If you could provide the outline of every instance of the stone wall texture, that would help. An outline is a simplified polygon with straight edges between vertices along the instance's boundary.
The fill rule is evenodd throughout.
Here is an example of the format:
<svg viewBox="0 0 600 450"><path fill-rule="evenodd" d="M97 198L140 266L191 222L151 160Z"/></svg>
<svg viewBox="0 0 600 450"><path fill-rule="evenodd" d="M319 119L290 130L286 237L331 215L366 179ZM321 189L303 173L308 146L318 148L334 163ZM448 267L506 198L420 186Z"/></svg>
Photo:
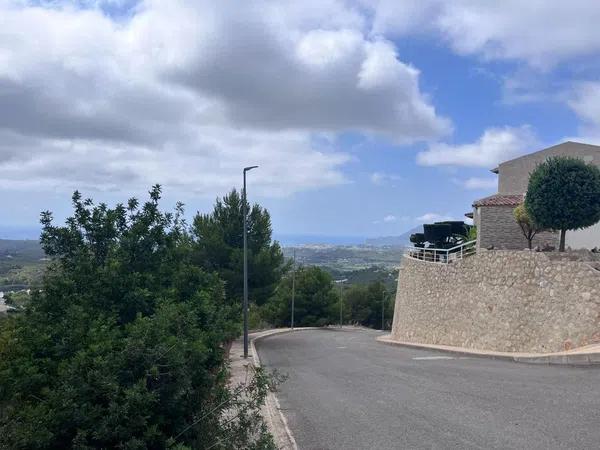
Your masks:
<svg viewBox="0 0 600 450"><path fill-rule="evenodd" d="M401 341L458 346L476 349L519 352L554 352L600 342L600 271L596 269L598 263L569 260L569 256L523 251L484 250L473 256L450 264L437 264L403 258L399 273L392 333L393 338Z"/></svg>
<svg viewBox="0 0 600 450"><path fill-rule="evenodd" d="M476 209L475 213L478 237L477 242L478 248L486 249L493 245L496 249L522 250L528 247L528 243L514 217L514 207L508 206L484 206ZM548 231L537 233L532 242L533 247L538 246L542 247L546 244L556 247L559 245L559 233Z"/></svg>

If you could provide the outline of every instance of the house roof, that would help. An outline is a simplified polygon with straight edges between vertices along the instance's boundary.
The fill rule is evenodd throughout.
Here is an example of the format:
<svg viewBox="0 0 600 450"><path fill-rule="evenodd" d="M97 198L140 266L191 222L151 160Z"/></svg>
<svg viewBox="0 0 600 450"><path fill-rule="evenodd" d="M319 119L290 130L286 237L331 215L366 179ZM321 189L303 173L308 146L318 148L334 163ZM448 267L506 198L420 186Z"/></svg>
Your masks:
<svg viewBox="0 0 600 450"><path fill-rule="evenodd" d="M515 207L522 203L524 199L524 194L496 194L475 201L473 204L474 207L487 206L513 206Z"/></svg>
<svg viewBox="0 0 600 450"><path fill-rule="evenodd" d="M600 152L600 146L578 142L572 141L566 141L559 144L549 147L530 153L514 158L510 160L504 161L501 164L511 163L518 160L535 157L541 154L546 153L550 153L554 151L559 151L565 149L571 149L575 147L584 148L592 152ZM498 174L499 169L499 166L490 170L493 172Z"/></svg>

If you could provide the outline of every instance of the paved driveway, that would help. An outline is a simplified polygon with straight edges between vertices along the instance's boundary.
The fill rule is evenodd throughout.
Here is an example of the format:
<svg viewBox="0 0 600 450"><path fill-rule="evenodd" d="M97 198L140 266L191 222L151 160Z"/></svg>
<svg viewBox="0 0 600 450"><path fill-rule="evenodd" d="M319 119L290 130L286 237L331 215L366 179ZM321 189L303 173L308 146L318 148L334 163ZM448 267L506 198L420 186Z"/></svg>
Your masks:
<svg viewBox="0 0 600 450"><path fill-rule="evenodd" d="M256 346L264 366L270 369L276 368L290 377L280 388L279 400L300 449L470 449L474 448L563 449L600 449L600 368L593 367L540 366L478 358L459 358L442 353L383 345L374 340L381 333L374 331L343 331L320 330L298 332L273 336L257 342Z"/></svg>

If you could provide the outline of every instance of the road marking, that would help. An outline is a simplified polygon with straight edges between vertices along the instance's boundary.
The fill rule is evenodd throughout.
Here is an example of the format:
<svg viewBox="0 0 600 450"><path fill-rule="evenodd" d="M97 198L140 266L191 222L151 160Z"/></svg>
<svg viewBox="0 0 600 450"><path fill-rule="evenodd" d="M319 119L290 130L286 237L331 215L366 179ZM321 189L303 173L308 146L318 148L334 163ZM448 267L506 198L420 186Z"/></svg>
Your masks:
<svg viewBox="0 0 600 450"><path fill-rule="evenodd" d="M348 347L342 346L340 346L335 348L339 349L345 349Z"/></svg>
<svg viewBox="0 0 600 450"><path fill-rule="evenodd" d="M411 358L414 360L451 360L456 359L455 357L447 356L428 356L424 357L417 357Z"/></svg>

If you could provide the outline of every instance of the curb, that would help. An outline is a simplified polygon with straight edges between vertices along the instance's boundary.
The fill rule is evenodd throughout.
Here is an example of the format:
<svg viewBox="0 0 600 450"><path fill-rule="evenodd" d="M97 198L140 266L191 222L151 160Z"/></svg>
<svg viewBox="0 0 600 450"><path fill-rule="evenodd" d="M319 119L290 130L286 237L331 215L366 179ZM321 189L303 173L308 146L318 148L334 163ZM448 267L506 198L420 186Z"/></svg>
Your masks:
<svg viewBox="0 0 600 450"><path fill-rule="evenodd" d="M280 404L274 392L269 391L265 404L266 411L269 416L267 420L269 427L279 449L286 450L299 450L284 414L281 410ZM277 329L260 332L255 336L250 336L250 347L252 354L253 362L256 367L261 367L260 358L255 346L256 341L275 335L291 333L297 331L317 330L322 328L316 327L305 327L301 328L293 328ZM284 436L278 431L283 428Z"/></svg>
<svg viewBox="0 0 600 450"><path fill-rule="evenodd" d="M431 350L445 353L449 353L460 356L484 358L502 360L520 363L543 365L593 366L600 365L600 353L557 353L537 356L535 355L520 355L508 354L480 351L471 351L467 349L457 348L451 348L434 345L414 343L391 340L386 336L382 336L375 339L379 342L385 345L398 346L426 350Z"/></svg>

